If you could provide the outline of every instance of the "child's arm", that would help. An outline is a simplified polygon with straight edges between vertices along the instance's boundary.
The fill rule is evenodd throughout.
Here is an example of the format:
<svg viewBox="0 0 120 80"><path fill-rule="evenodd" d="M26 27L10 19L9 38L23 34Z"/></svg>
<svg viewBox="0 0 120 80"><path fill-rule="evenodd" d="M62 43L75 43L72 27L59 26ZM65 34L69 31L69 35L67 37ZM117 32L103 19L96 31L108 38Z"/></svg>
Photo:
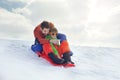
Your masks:
<svg viewBox="0 0 120 80"><path fill-rule="evenodd" d="M60 45L60 40L58 39L51 39L50 42L54 44Z"/></svg>

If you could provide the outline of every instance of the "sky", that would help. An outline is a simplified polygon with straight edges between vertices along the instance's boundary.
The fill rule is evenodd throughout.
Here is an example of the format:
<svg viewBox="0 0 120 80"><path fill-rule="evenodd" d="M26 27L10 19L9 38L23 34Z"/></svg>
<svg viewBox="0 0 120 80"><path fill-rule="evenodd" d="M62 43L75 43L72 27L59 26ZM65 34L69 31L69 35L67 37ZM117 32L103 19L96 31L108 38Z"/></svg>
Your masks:
<svg viewBox="0 0 120 80"><path fill-rule="evenodd" d="M35 27L43 21L45 20L53 23L60 33L62 33L66 34L68 40L70 45L88 46L107 47L120 47L120 0L0 0L0 38L3 39L13 39L26 40L30 40L34 41L33 31Z"/></svg>

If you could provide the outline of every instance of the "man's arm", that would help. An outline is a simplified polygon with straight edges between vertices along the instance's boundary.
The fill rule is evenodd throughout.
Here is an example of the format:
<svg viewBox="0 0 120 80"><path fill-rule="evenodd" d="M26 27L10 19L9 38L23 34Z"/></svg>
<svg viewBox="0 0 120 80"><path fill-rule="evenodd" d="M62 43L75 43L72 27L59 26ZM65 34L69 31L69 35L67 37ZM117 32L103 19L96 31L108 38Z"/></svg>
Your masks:
<svg viewBox="0 0 120 80"><path fill-rule="evenodd" d="M67 40L66 37L66 35L61 33L58 33L57 38L58 39L60 40L60 43L65 40Z"/></svg>
<svg viewBox="0 0 120 80"><path fill-rule="evenodd" d="M42 33L40 32L40 28L41 27L37 26L34 31L34 35L36 39L37 38L40 44L45 44L49 43L49 40L46 39L42 37Z"/></svg>

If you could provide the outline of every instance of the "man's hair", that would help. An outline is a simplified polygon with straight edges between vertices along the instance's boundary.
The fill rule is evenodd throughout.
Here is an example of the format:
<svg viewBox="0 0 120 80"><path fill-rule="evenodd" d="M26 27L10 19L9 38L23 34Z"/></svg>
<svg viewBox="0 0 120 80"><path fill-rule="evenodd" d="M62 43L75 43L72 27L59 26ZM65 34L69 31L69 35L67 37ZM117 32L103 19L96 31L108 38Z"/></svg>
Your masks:
<svg viewBox="0 0 120 80"><path fill-rule="evenodd" d="M51 28L49 32L54 32L58 33L58 32L57 28L53 27L55 28Z"/></svg>
<svg viewBox="0 0 120 80"><path fill-rule="evenodd" d="M50 28L54 28L54 24L51 22L49 22L49 24Z"/></svg>
<svg viewBox="0 0 120 80"><path fill-rule="evenodd" d="M50 22L44 21L40 24L42 29L46 28L50 28L49 23Z"/></svg>

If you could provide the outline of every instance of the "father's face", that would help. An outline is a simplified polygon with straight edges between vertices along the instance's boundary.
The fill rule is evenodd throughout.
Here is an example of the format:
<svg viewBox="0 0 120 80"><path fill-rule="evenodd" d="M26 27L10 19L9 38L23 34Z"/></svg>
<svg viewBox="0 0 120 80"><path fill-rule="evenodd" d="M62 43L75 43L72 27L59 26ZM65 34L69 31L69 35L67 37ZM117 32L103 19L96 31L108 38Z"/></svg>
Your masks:
<svg viewBox="0 0 120 80"><path fill-rule="evenodd" d="M46 35L48 34L50 29L48 28L44 28L43 30L42 28L42 32L45 36Z"/></svg>

